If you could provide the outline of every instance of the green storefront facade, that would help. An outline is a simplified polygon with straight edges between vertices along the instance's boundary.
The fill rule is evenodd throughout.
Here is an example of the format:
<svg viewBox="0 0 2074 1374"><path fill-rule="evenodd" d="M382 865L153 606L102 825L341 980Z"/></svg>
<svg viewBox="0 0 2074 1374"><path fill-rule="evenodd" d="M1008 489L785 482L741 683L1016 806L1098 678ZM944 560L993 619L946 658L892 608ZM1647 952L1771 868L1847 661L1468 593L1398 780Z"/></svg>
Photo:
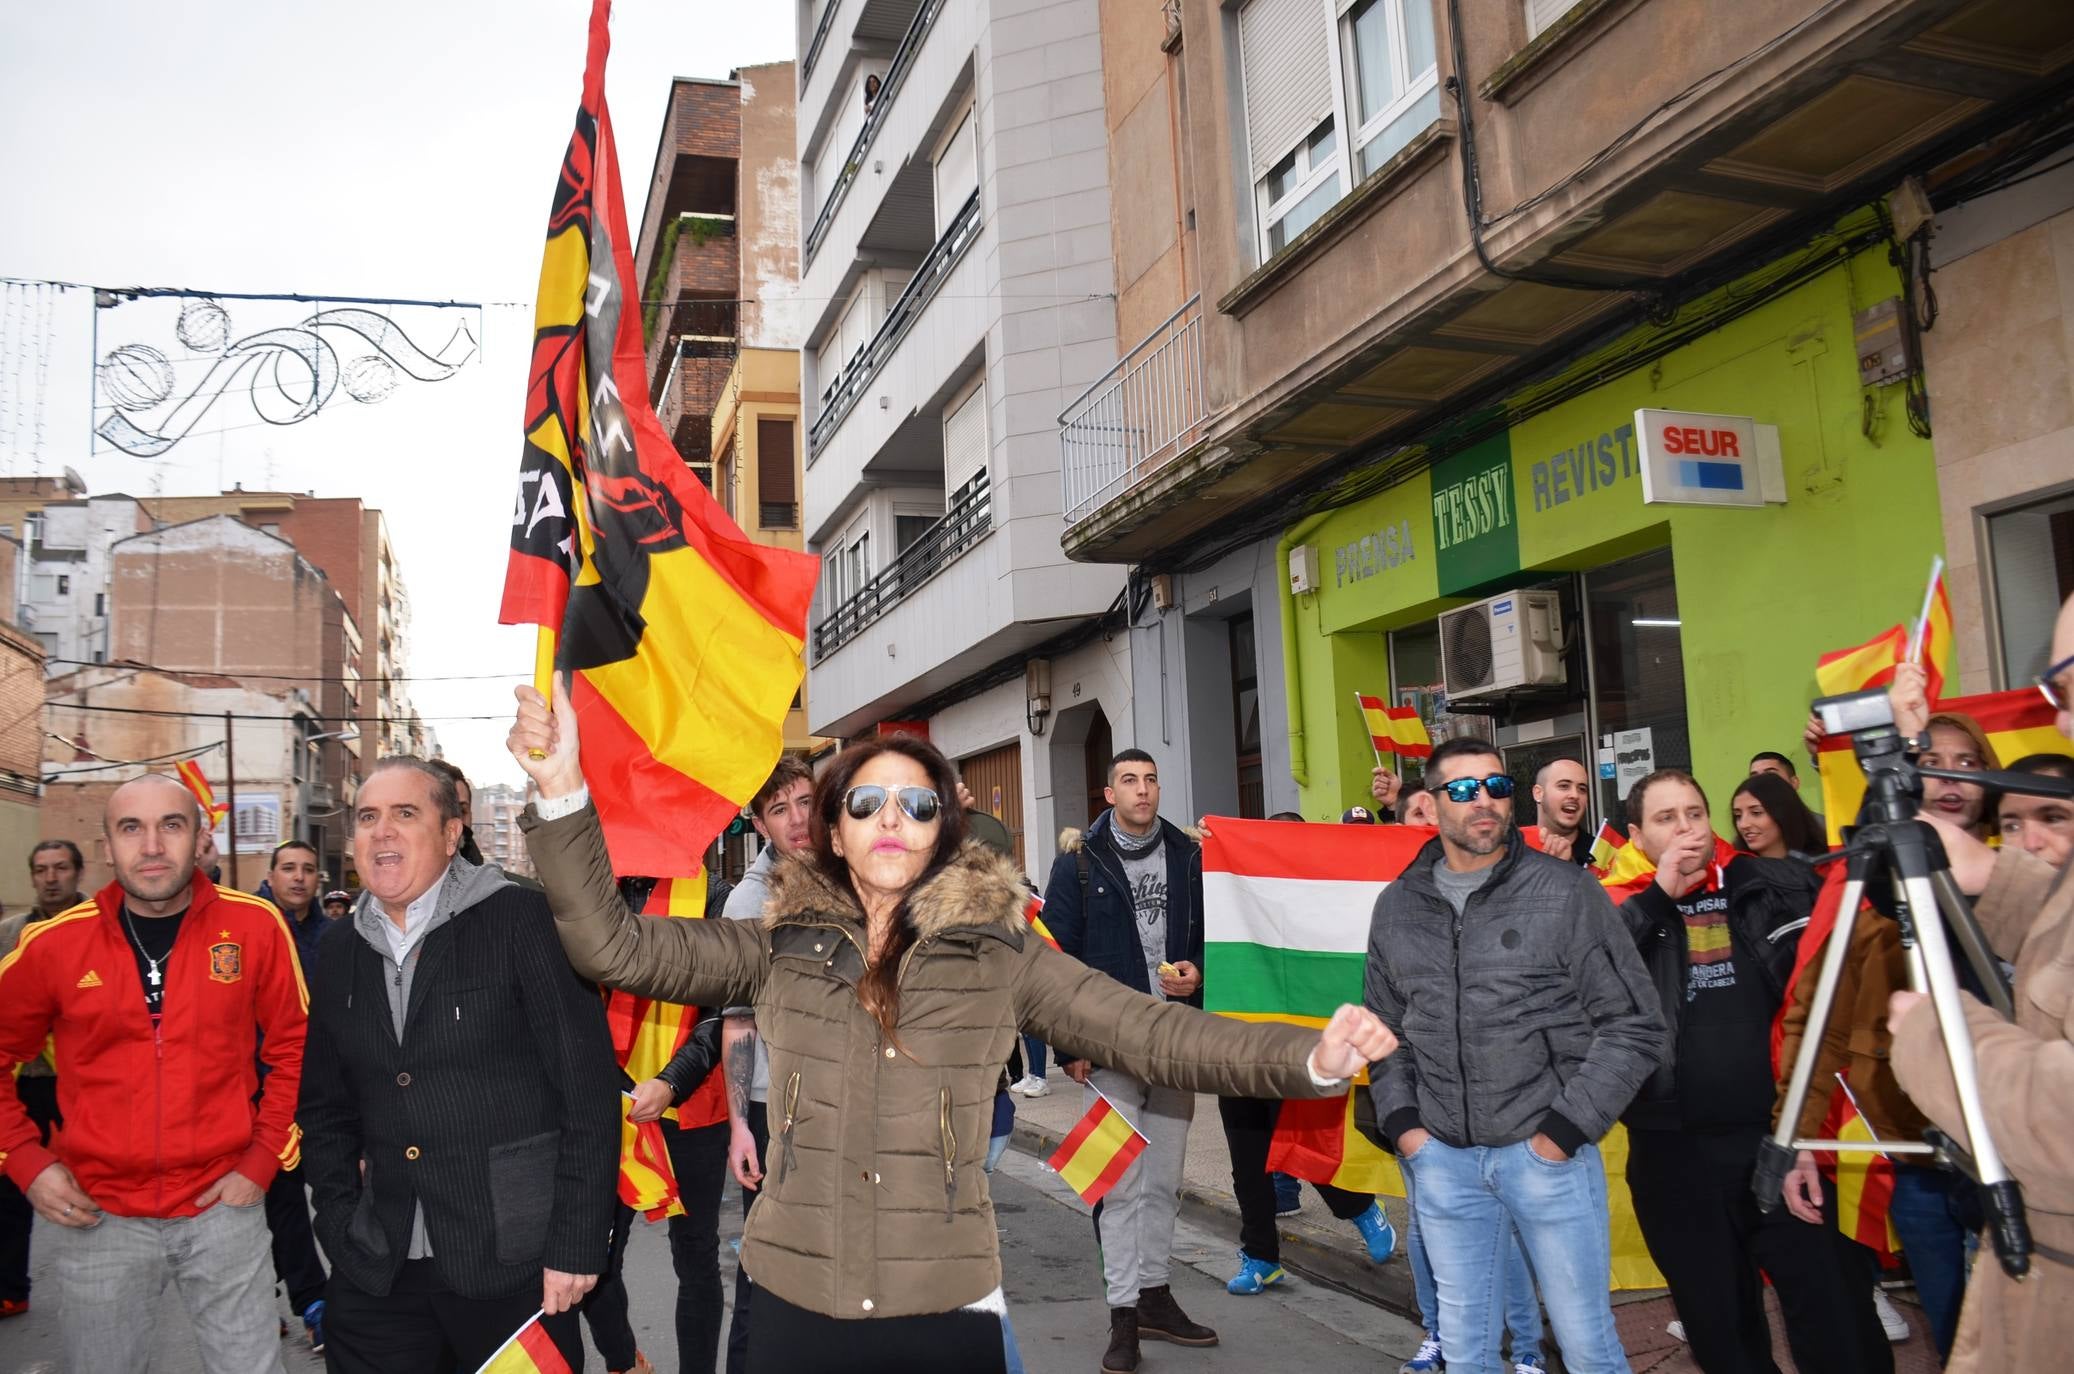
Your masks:
<svg viewBox="0 0 2074 1374"><path fill-rule="evenodd" d="M1577 753L1601 777L1601 813L1643 764L1691 767L1715 801L1717 829L1727 834L1727 797L1758 749L1798 753L1817 657L1914 615L1930 560L1943 546L1932 446L1903 423L1899 388L1860 387L1853 312L1894 293L1895 274L1877 249L1863 253L1678 349L1456 453L1391 489L1291 527L1282 546L1304 545L1315 589L1284 601L1292 765L1308 817L1324 818L1365 797L1374 756L1355 696L1382 693L1431 711L1436 736L1467 726L1496 733L1516 774L1554 753ZM1568 685L1471 707L1478 720L1434 709L1439 614L1481 599L1538 586L1563 595ZM1645 503L1635 413L1644 408L1747 417L1778 428L1786 502L1743 508ZM1812 769L1802 769L1804 794L1820 806Z"/></svg>

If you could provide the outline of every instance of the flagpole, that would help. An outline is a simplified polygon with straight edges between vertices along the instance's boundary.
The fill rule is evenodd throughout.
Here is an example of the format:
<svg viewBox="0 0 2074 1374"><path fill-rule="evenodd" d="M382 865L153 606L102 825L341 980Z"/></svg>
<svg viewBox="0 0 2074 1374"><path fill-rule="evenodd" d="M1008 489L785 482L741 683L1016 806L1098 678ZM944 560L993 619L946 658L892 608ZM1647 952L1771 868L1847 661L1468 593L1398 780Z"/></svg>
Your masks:
<svg viewBox="0 0 2074 1374"><path fill-rule="evenodd" d="M537 630L534 670L534 686L548 703L551 713L555 661L558 636L556 630L540 625ZM534 748L527 750L530 758L545 759L545 750Z"/></svg>
<svg viewBox="0 0 2074 1374"><path fill-rule="evenodd" d="M1933 557L1933 562L1919 617L1908 644L1907 661L1912 664L1920 662L1921 654L1926 636L1928 619L1933 607L1937 587L1944 565L1942 554Z"/></svg>

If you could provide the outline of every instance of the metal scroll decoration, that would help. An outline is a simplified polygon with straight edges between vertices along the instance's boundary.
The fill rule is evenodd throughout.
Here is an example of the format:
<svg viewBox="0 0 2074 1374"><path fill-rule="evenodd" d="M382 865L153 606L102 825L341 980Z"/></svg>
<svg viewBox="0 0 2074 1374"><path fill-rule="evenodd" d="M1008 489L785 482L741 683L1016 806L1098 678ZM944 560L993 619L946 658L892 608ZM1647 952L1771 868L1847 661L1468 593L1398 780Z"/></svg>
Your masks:
<svg viewBox="0 0 2074 1374"><path fill-rule="evenodd" d="M358 305L320 306L295 323L235 336L230 310L219 297L186 298L172 327L174 349L136 341L100 352L96 363L97 439L131 455L157 458L198 431L199 424L228 393L242 389L258 421L285 427L313 418L342 393L354 403L373 405L388 399L404 381L438 382L450 379L475 356L478 345L470 320L474 307L425 305L436 311L463 310L469 313L432 326L452 331L436 352L426 350L389 316Z"/></svg>

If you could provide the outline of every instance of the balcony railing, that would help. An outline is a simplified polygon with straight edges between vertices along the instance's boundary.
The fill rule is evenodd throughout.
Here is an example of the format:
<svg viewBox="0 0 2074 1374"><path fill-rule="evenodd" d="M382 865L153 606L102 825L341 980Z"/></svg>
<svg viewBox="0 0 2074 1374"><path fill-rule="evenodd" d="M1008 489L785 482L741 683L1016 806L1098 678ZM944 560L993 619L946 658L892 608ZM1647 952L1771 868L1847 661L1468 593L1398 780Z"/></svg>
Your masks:
<svg viewBox="0 0 2074 1374"><path fill-rule="evenodd" d="M832 26L836 11L840 8L841 0L824 0L821 11L813 36L804 56L799 65L799 85L801 93L805 91L812 71Z"/></svg>
<svg viewBox="0 0 2074 1374"><path fill-rule="evenodd" d="M836 430L947 277L979 234L980 223L979 191L973 191L894 303L874 335L844 364L836 379L823 393L820 411L809 430L807 456L809 464Z"/></svg>
<svg viewBox="0 0 2074 1374"><path fill-rule="evenodd" d="M1207 412L1202 383L1199 296L1193 297L1135 347L1060 415L1063 518L1070 525L1087 516L1146 472L1186 450L1201 436Z"/></svg>
<svg viewBox="0 0 2074 1374"><path fill-rule="evenodd" d="M979 542L991 530L991 496L987 474L983 469L969 486L965 495L896 557L893 562L827 615L814 629L814 656L817 664Z"/></svg>
<svg viewBox="0 0 2074 1374"><path fill-rule="evenodd" d="M857 177L878 130L882 126L936 16L941 12L947 0L923 0L892 58L871 108L819 213L804 242L802 269L810 266L841 203ZM830 1L831 12L835 7L835 0Z"/></svg>

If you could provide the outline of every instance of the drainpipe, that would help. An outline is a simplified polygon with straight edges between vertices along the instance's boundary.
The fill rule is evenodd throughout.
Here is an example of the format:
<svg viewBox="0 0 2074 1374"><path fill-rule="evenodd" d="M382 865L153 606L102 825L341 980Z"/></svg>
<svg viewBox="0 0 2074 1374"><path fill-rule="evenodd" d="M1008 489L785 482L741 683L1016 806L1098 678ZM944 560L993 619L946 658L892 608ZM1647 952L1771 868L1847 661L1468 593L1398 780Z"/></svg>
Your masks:
<svg viewBox="0 0 2074 1374"><path fill-rule="evenodd" d="M1308 787L1309 779L1301 685L1301 674L1295 623L1295 598L1290 586L1289 556L1291 548L1301 542L1323 524L1329 512L1312 517L1290 528L1276 544L1276 563L1279 577L1280 623L1291 778L1300 787Z"/></svg>

